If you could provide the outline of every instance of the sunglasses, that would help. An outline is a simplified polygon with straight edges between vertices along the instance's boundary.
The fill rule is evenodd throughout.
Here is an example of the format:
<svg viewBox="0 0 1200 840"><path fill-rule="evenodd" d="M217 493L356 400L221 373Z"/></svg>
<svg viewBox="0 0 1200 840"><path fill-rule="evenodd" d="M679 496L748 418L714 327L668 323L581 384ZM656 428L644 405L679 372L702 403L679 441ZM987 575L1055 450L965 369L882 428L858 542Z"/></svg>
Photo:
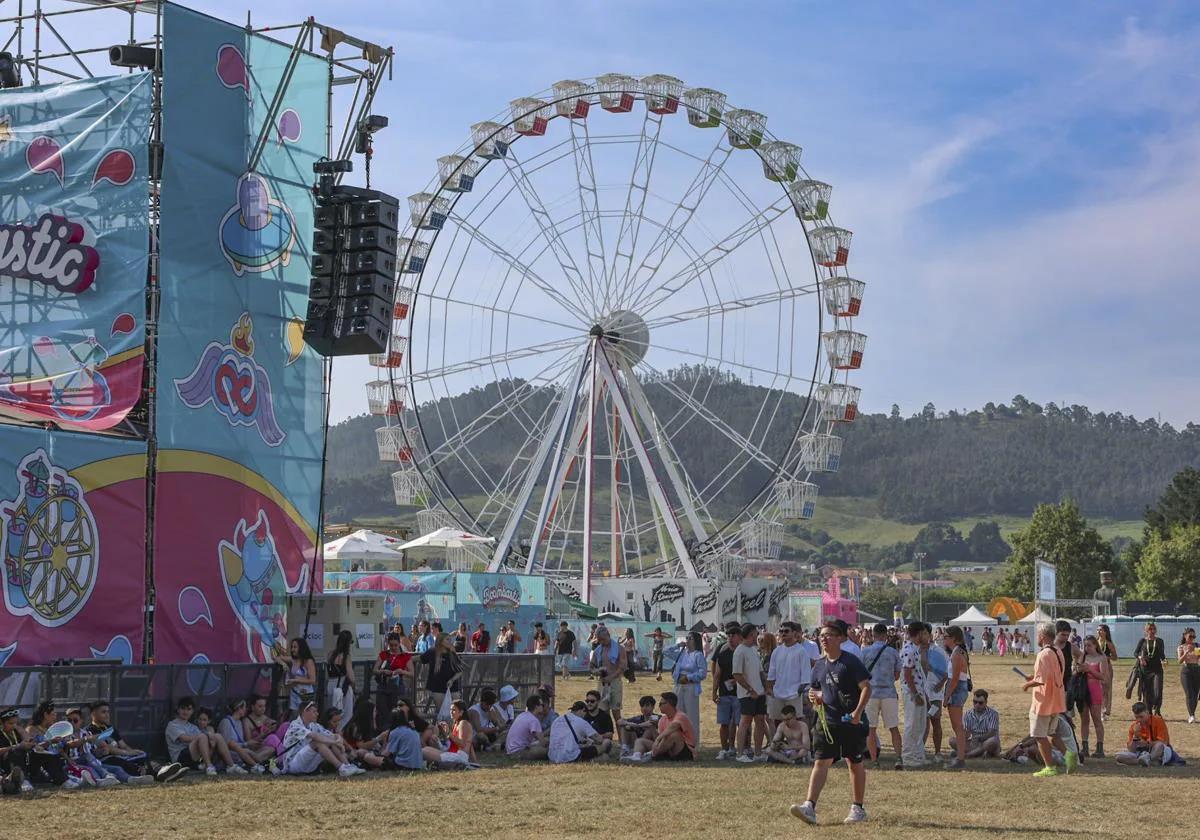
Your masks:
<svg viewBox="0 0 1200 840"><path fill-rule="evenodd" d="M593 705L598 703L599 701L595 699L585 699L585 704L589 705Z"/></svg>

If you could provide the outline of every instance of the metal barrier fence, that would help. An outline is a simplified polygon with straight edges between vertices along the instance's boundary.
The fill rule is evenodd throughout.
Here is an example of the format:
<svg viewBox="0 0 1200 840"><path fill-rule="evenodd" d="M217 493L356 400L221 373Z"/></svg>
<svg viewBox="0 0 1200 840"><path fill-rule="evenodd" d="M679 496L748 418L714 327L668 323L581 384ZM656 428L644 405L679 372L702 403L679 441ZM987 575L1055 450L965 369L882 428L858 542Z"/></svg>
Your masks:
<svg viewBox="0 0 1200 840"><path fill-rule="evenodd" d="M156 665L83 664L75 665L0 668L0 708L16 707L25 721L41 701L53 702L61 717L67 708L93 704L102 700L110 703L112 723L128 743L157 755L165 755L164 727L174 716L177 701L186 695L194 698L197 706L213 709L217 718L224 714L230 702L257 694L267 699L269 715L278 720L287 709L288 692L284 685L284 670L275 664L190 664ZM554 681L554 657L530 654L468 654L462 656L462 675L454 695L473 705L483 689L511 685L518 691L518 709L538 685ZM433 701L426 688L427 666L414 661L415 679L408 681L401 693L384 692L384 700L407 699L416 709L430 711ZM370 677L374 660L353 663L359 698L369 686L373 702L379 699L379 688ZM319 662L315 697L324 708L326 677L324 664Z"/></svg>

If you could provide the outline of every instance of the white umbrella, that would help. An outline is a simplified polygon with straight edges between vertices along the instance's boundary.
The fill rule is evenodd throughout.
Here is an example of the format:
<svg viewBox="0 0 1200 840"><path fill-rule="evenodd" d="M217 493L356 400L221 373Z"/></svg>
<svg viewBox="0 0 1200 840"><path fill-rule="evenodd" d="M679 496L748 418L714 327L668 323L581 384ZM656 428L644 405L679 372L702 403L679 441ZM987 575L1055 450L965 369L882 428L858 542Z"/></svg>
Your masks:
<svg viewBox="0 0 1200 840"><path fill-rule="evenodd" d="M400 540L369 530L359 530L337 540L324 544L324 555L327 560L336 560L348 563L359 561L382 561L403 559L399 550Z"/></svg>
<svg viewBox="0 0 1200 840"><path fill-rule="evenodd" d="M412 540L399 546L398 550L406 550L423 547L458 548L474 545L488 545L494 543L494 538L477 536L454 528L445 527Z"/></svg>

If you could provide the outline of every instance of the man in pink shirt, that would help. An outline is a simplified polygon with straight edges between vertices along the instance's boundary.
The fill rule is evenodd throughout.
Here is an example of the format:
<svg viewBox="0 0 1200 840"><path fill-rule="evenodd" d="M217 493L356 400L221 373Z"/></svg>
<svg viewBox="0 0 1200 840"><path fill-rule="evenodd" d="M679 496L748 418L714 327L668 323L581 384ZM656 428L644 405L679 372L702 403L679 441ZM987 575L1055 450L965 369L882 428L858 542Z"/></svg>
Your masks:
<svg viewBox="0 0 1200 840"><path fill-rule="evenodd" d="M526 702L526 711L517 716L508 730L505 746L507 754L512 757L528 760L540 760L548 757L548 737L543 733L542 722L546 708L545 702L540 694L533 694Z"/></svg>
<svg viewBox="0 0 1200 840"><path fill-rule="evenodd" d="M657 761L695 761L696 735L694 727L688 716L678 711L678 696L673 692L665 692L660 695L661 699L659 705L662 715L658 724L658 736L652 740L648 738L640 738L635 743L632 755L627 759L634 762Z"/></svg>
<svg viewBox="0 0 1200 840"><path fill-rule="evenodd" d="M1057 731L1058 715L1066 712L1066 700L1063 679L1064 666L1062 653L1054 646L1055 626L1046 622L1037 627L1037 636L1040 649L1035 661L1034 675L1026 680L1022 690L1032 692L1030 712L1030 736L1035 739L1044 767L1033 775L1040 777L1049 777L1059 775L1052 755L1050 740L1051 734ZM1068 772L1072 769L1068 764Z"/></svg>

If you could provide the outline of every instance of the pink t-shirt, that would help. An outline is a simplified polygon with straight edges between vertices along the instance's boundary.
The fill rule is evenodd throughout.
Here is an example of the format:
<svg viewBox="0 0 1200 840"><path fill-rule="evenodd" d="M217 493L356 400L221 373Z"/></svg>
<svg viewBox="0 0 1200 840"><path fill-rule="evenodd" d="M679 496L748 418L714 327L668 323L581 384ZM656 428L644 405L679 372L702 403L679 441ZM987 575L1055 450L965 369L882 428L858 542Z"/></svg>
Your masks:
<svg viewBox="0 0 1200 840"><path fill-rule="evenodd" d="M679 723L683 738L688 747L694 752L696 748L696 735L694 727L690 719L684 714L677 710L674 717L668 717L665 715L659 718L658 729L660 736L672 723Z"/></svg>
<svg viewBox="0 0 1200 840"><path fill-rule="evenodd" d="M1034 679L1043 684L1032 689L1032 697L1031 712L1042 717L1067 711L1063 678L1062 654L1054 647L1043 647L1039 652L1035 662Z"/></svg>
<svg viewBox="0 0 1200 840"><path fill-rule="evenodd" d="M531 712L526 711L518 715L509 729L506 741L506 754L514 754L519 753L538 740L542 732L541 720Z"/></svg>

